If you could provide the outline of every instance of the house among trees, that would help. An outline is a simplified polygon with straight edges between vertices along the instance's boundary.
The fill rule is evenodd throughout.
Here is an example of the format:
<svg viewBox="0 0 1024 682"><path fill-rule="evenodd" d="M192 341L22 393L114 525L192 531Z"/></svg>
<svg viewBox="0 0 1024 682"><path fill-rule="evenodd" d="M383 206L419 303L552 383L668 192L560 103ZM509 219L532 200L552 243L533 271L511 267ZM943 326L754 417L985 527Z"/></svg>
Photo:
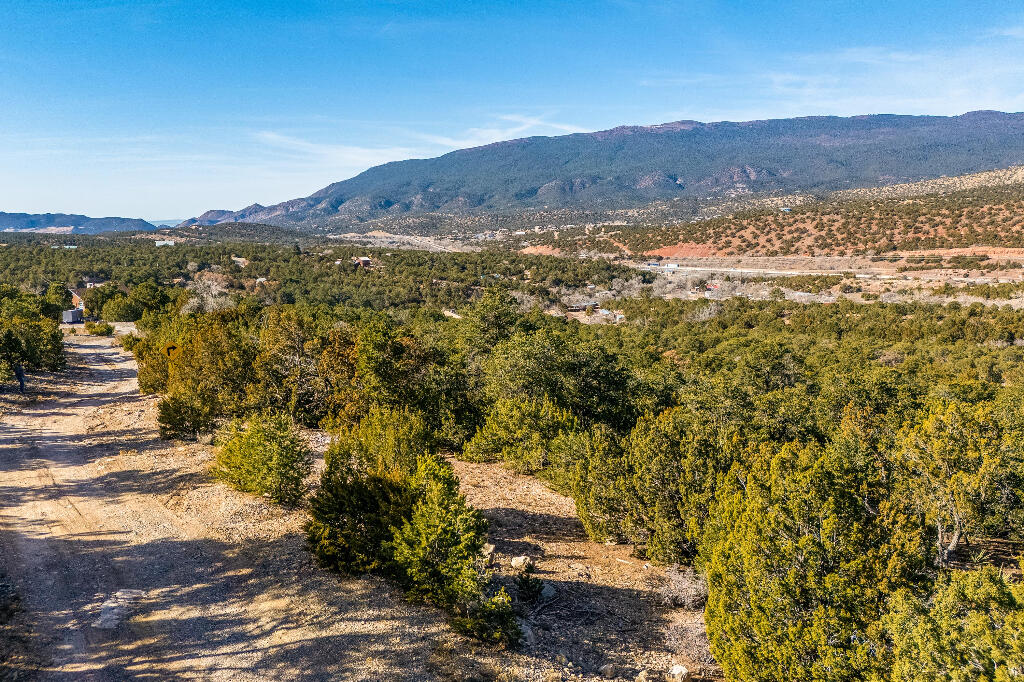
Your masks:
<svg viewBox="0 0 1024 682"><path fill-rule="evenodd" d="M85 288L89 289L101 286L106 283L106 281L98 278L90 277L84 277L83 282Z"/></svg>
<svg viewBox="0 0 1024 682"><path fill-rule="evenodd" d="M85 304L84 299L78 289L68 289L71 296L72 307L80 311L85 309Z"/></svg>

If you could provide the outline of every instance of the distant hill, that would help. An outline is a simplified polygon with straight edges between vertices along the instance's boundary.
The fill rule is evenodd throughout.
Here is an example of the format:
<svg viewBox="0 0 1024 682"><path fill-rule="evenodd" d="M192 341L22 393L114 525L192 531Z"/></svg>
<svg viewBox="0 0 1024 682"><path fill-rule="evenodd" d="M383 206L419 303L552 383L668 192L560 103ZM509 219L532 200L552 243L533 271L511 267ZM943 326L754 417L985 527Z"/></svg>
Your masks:
<svg viewBox="0 0 1024 682"><path fill-rule="evenodd" d="M913 182L948 175L958 175L1024 164L1024 114L980 111L953 117L880 115L708 123L685 121L649 126L626 126L600 132L520 139L452 152L439 157L388 163L323 188L309 196L270 206L254 204L238 211L213 210L184 223L210 225L225 222L253 222L323 228L350 225L383 217L432 213L461 214L555 208L620 209L679 199L709 202L747 194L821 192Z"/></svg>
<svg viewBox="0 0 1024 682"><path fill-rule="evenodd" d="M255 223L218 223L214 225L181 225L175 228L160 232L174 239L180 239L186 242L250 242L281 244L304 244L321 239L302 231L292 228Z"/></svg>
<svg viewBox="0 0 1024 682"><path fill-rule="evenodd" d="M76 214L36 214L0 212L0 231L8 230L19 231L40 231L66 233L87 233L91 234L109 231L117 231L156 230L156 226L146 221L139 219L115 217L93 218Z"/></svg>
<svg viewBox="0 0 1024 682"><path fill-rule="evenodd" d="M751 202L745 209L703 220L656 224L612 226L590 231L583 226L510 236L506 244L533 252L582 253L626 253L673 258L732 256L867 256L889 259L894 255L945 251L947 256L962 255L949 252L957 249L1018 260L1024 247L1024 168L1014 168L870 189L837 191L822 199L798 194Z"/></svg>

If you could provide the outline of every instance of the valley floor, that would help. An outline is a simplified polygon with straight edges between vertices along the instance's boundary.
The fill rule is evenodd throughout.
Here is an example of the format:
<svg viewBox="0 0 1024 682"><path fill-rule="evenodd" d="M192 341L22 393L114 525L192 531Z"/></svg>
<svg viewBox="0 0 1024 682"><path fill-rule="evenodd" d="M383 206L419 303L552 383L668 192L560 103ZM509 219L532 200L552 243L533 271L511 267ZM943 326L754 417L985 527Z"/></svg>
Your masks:
<svg viewBox="0 0 1024 682"><path fill-rule="evenodd" d="M512 474L497 465L456 464L469 499L491 519L499 573L510 584L509 557L522 553L538 557L539 573L557 593L524 615L534 642L515 653L494 650L453 634L437 610L407 604L393 587L375 578L338 578L316 567L303 547L303 510L283 510L209 479L210 446L161 441L156 434L155 399L139 395L134 361L107 338L68 336L69 371L31 379L28 397L13 395L8 384L0 393L0 571L22 595L16 642L0 627L0 676L54 680L192 679L233 680L533 680L594 679L599 666L613 662L629 680L643 668L662 672L678 661L693 666L705 646L699 612L664 609L655 597L664 573L630 556L628 549L587 542L570 502L530 479Z"/></svg>

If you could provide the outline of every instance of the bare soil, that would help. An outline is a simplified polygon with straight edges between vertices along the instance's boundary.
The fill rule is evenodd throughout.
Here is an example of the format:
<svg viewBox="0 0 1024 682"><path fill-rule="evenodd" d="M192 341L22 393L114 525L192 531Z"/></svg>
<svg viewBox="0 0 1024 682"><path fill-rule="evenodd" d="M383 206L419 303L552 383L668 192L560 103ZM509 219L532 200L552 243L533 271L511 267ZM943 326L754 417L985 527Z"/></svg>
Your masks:
<svg viewBox="0 0 1024 682"><path fill-rule="evenodd" d="M469 503L484 512L491 522L490 537L496 548L496 572L504 578L511 594L516 572L511 566L512 557L526 555L536 560L536 576L555 588L554 596L527 609L526 620L537 640L533 653L557 660L569 659L577 669L593 670L610 661L631 678L641 670L664 671L681 662L694 672L710 675L716 674L704 637L702 612L666 608L658 594L665 581L665 571L633 555L631 546L598 544L588 540L571 499L550 490L538 479L519 475L496 465L453 461ZM697 629L699 642L685 650L670 640L680 628Z"/></svg>
<svg viewBox="0 0 1024 682"><path fill-rule="evenodd" d="M508 558L519 553L537 557L541 576L555 588L555 596L522 611L536 642L515 652L492 649L452 633L440 611L406 603L396 588L377 578L339 578L315 566L303 545L304 509L287 510L231 489L209 478L210 446L160 441L155 428L155 398L139 395L134 361L108 338L70 336L67 345L70 369L65 373L30 377L28 396L18 396L9 385L0 386L0 569L20 596L21 611L0 634L0 678L62 680L189 679L218 680L530 680L597 679L597 666L614 661L629 680L642 666L661 671L688 658L672 649L678 626L700 628L700 613L660 607L653 595L663 573L630 556L629 549L587 542L569 500L548 490L536 480L513 474L496 465L457 464L468 497L491 518L500 578L514 590Z"/></svg>

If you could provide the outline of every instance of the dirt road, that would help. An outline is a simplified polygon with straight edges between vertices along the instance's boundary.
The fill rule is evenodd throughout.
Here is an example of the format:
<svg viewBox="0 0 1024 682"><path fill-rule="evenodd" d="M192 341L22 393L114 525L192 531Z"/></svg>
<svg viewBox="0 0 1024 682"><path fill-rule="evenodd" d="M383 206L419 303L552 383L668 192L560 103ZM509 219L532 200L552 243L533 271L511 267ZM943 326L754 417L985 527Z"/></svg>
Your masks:
<svg viewBox="0 0 1024 682"><path fill-rule="evenodd" d="M47 394L0 418L0 563L19 590L34 631L32 644L47 662L39 676L52 680L191 679L428 679L432 652L450 633L435 610L408 606L389 587L373 579L339 580L311 565L301 539L301 513L283 511L209 481L205 471L209 448L160 442L153 426L153 401L138 394L134 362L106 339L78 336L67 344L71 368Z"/></svg>

